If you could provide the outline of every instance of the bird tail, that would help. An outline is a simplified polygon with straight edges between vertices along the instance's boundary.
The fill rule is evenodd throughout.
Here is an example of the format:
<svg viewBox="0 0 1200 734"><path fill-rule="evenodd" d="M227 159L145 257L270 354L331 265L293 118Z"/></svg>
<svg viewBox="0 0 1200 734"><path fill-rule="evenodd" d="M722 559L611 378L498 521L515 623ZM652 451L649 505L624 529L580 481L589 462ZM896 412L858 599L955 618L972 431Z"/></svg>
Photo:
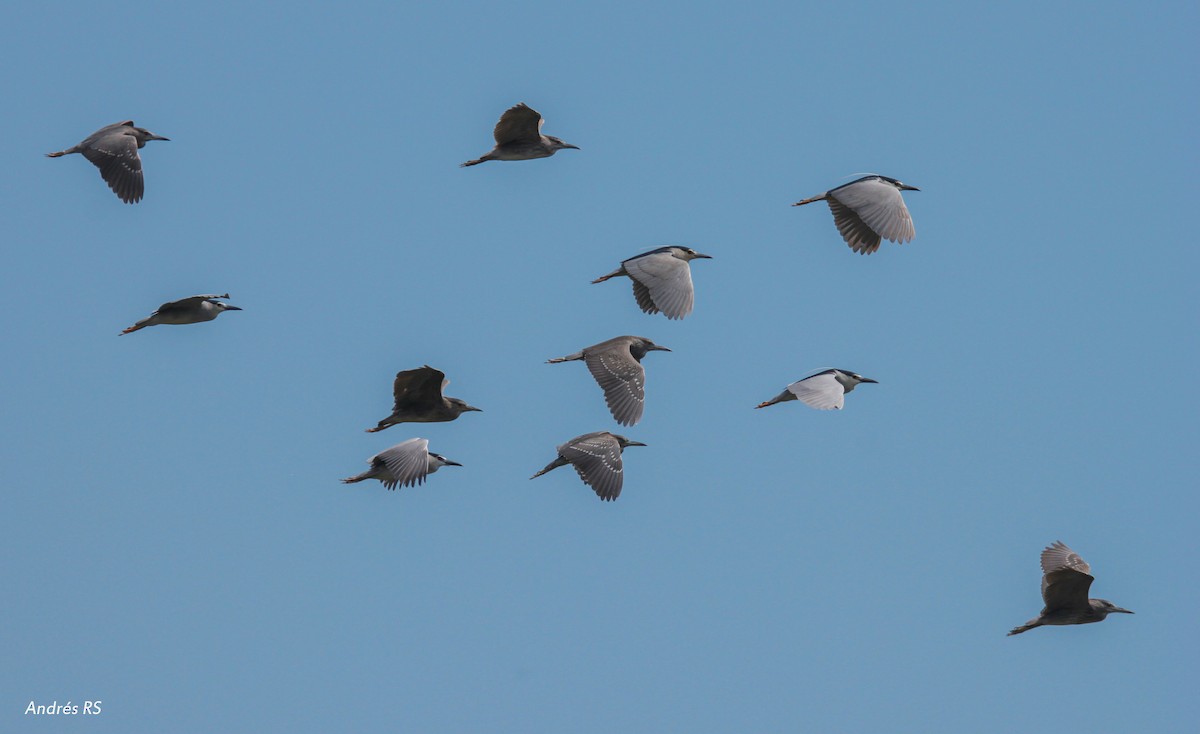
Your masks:
<svg viewBox="0 0 1200 734"><path fill-rule="evenodd" d="M1033 619L1023 625L1014 628L1006 635L1009 636L1020 634L1034 628L1042 626L1042 623L1037 619Z"/></svg>
<svg viewBox="0 0 1200 734"><path fill-rule="evenodd" d="M799 206L823 200L825 199L825 194L822 195L811 197L795 203L793 206Z"/></svg>
<svg viewBox="0 0 1200 734"><path fill-rule="evenodd" d="M566 465L568 462L560 456L541 470L529 478L532 479L539 477L558 467Z"/></svg>

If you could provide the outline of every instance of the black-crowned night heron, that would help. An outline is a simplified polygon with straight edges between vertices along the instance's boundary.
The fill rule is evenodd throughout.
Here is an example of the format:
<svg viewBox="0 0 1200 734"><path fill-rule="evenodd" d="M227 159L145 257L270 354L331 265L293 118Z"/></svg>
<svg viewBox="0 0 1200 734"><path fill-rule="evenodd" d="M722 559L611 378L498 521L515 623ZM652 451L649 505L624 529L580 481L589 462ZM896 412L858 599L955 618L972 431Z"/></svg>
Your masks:
<svg viewBox="0 0 1200 734"><path fill-rule="evenodd" d="M135 127L133 121L128 120L101 128L72 148L47 154L52 158L80 152L99 169L102 177L116 195L125 203L135 203L143 199L144 185L141 160L138 151L149 140L170 140L142 128Z"/></svg>
<svg viewBox="0 0 1200 734"><path fill-rule="evenodd" d="M369 479L379 479L388 490L395 490L397 486L412 486L424 483L428 475L434 473L443 466L463 466L443 456L428 451L428 440L423 438L413 438L394 446L374 456L369 459L370 469L364 473L342 480L343 483L354 483Z"/></svg>
<svg viewBox="0 0 1200 734"><path fill-rule="evenodd" d="M851 392L860 383L877 383L877 381L846 370L829 369L788 385L784 391L770 400L761 403L755 408L762 408L784 401L799 400L812 407L820 410L843 409L845 394Z"/></svg>
<svg viewBox="0 0 1200 734"><path fill-rule="evenodd" d="M672 351L643 337L633 336L620 336L583 349L579 352L564 357L547 360L549 364L583 360L594 378L604 392L606 403L613 417L619 424L630 426L637 424L641 419L644 407L645 370L639 362L650 351Z"/></svg>
<svg viewBox="0 0 1200 734"><path fill-rule="evenodd" d="M558 467L571 464L585 484L591 487L603 502L615 500L621 493L623 482L623 469L622 452L625 447L647 445L610 432L594 432L579 436L557 447L558 457L530 479L536 478Z"/></svg>
<svg viewBox="0 0 1200 734"><path fill-rule="evenodd" d="M599 283L618 276L627 276L632 280L634 295L639 306L645 313L652 314L661 312L670 319L681 319L692 312L694 300L694 292L689 263L692 259L708 259L712 256L699 253L689 247L675 246L664 246L623 261L619 268L608 274L595 279L591 283Z"/></svg>
<svg viewBox="0 0 1200 734"><path fill-rule="evenodd" d="M464 412L481 410L457 398L444 397L442 391L450 383L442 372L427 365L420 368L398 372L393 384L394 406L392 414L379 422L376 427L366 429L367 432L378 432L398 423L409 422L442 422L455 420Z"/></svg>
<svg viewBox="0 0 1200 734"><path fill-rule="evenodd" d="M562 149L580 149L576 146L565 142L558 138L541 134L542 116L524 103L520 103L504 112L494 129L495 147L481 158L465 162L460 167L472 166L491 160L509 161L524 160L548 157Z"/></svg>
<svg viewBox="0 0 1200 734"><path fill-rule="evenodd" d="M1041 555L1041 566L1044 574L1041 587L1044 607L1039 616L1011 630L1009 636L1019 634L1040 626L1084 624L1102 621L1111 613L1134 613L1129 610L1118 607L1105 599L1088 599L1089 590L1094 578L1090 573L1090 566L1076 553L1059 540L1044 549Z"/></svg>
<svg viewBox="0 0 1200 734"><path fill-rule="evenodd" d="M190 324L211 321L225 311L237 311L242 309L216 299L229 299L229 294L209 295L198 295L162 304L159 308L148 317L123 330L120 334L127 334L151 326L163 324L172 325Z"/></svg>
<svg viewBox="0 0 1200 734"><path fill-rule="evenodd" d="M838 230L852 250L861 254L869 254L878 250L882 239L898 243L910 242L916 235L913 223L900 191L905 190L920 191L916 188L885 176L869 175L816 196L797 202L794 207L825 199L832 211Z"/></svg>

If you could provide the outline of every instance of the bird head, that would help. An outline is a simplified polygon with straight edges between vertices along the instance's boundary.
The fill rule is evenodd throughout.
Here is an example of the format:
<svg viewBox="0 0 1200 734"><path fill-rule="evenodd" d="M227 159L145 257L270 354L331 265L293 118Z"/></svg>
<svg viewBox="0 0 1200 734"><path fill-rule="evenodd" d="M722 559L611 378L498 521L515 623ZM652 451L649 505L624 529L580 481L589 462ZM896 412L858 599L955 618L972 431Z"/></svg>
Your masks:
<svg viewBox="0 0 1200 734"><path fill-rule="evenodd" d="M855 384L866 383L878 384L876 380L864 377L851 371L838 369L837 371Z"/></svg>
<svg viewBox="0 0 1200 734"><path fill-rule="evenodd" d="M920 191L920 189L914 186L908 185L898 180L884 176L877 176L880 180L888 182L900 190L907 190Z"/></svg>
<svg viewBox="0 0 1200 734"><path fill-rule="evenodd" d="M1125 609L1115 605L1110 601L1102 599L1095 599L1094 602L1097 610L1105 614L1116 613L1122 613L1135 614L1130 610Z"/></svg>
<svg viewBox="0 0 1200 734"><path fill-rule="evenodd" d="M157 135L143 128L139 128L135 127L136 137L142 141L158 140L165 141L169 141L169 138Z"/></svg>
<svg viewBox="0 0 1200 734"><path fill-rule="evenodd" d="M242 308L229 304L218 301L210 301L222 311L239 310L243 310Z"/></svg>
<svg viewBox="0 0 1200 734"><path fill-rule="evenodd" d="M691 248L681 246L674 248L675 256L686 261L689 261L695 259L711 259L710 255L700 253Z"/></svg>
<svg viewBox="0 0 1200 734"><path fill-rule="evenodd" d="M438 461L440 465L459 466L461 468L462 464L435 453L430 452L429 456Z"/></svg>
<svg viewBox="0 0 1200 734"><path fill-rule="evenodd" d="M640 362L643 357L650 351L672 351L669 348L655 344L652 340L642 337L631 337L633 341L629 346L630 353L634 358Z"/></svg>
<svg viewBox="0 0 1200 734"><path fill-rule="evenodd" d="M457 409L459 413L475 411L476 412L482 412L482 410L468 404L463 400L456 398L447 398L448 402Z"/></svg>
<svg viewBox="0 0 1200 734"><path fill-rule="evenodd" d="M568 143L556 137L550 136L543 136L550 142L552 147L556 150L561 149L579 149L579 147Z"/></svg>

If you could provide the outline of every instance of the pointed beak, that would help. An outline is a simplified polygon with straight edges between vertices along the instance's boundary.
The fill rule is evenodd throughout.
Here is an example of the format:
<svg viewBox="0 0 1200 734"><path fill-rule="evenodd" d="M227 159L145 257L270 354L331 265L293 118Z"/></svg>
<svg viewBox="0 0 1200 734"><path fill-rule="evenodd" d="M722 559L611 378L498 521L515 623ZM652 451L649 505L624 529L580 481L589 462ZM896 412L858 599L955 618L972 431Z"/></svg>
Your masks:
<svg viewBox="0 0 1200 734"><path fill-rule="evenodd" d="M482 409L469 405L467 405L463 410L466 412L472 412L470 411L479 412L483 412Z"/></svg>
<svg viewBox="0 0 1200 734"><path fill-rule="evenodd" d="M665 351L670 352L673 350L663 346L655 345L649 348L652 351Z"/></svg>
<svg viewBox="0 0 1200 734"><path fill-rule="evenodd" d="M564 144L563 148L566 148L579 150L581 149L577 146L572 144Z"/></svg>
<svg viewBox="0 0 1200 734"><path fill-rule="evenodd" d="M1113 612L1133 614L1135 613L1133 611L1122 608L1117 607L1109 611Z"/></svg>
<svg viewBox="0 0 1200 734"><path fill-rule="evenodd" d="M921 190L917 187L905 184L901 184L901 190L906 190L919 191Z"/></svg>
<svg viewBox="0 0 1200 734"><path fill-rule="evenodd" d="M231 305L227 305L224 310L244 310L240 307L239 307Z"/></svg>
<svg viewBox="0 0 1200 734"><path fill-rule="evenodd" d="M873 379L867 378L862 378L861 382L866 383L878 384L878 381Z"/></svg>
<svg viewBox="0 0 1200 734"><path fill-rule="evenodd" d="M170 141L170 139L166 137L161 136L151 133L147 139L149 140Z"/></svg>
<svg viewBox="0 0 1200 734"><path fill-rule="evenodd" d="M646 444L641 442L633 441L627 441L629 442L625 445L628 447L629 446L639 446L644 447L648 445Z"/></svg>
<svg viewBox="0 0 1200 734"><path fill-rule="evenodd" d="M697 253L695 257L698 259L712 259L711 255Z"/></svg>
<svg viewBox="0 0 1200 734"><path fill-rule="evenodd" d="M443 457L444 464L451 466L460 466L458 467L464 466L460 463Z"/></svg>

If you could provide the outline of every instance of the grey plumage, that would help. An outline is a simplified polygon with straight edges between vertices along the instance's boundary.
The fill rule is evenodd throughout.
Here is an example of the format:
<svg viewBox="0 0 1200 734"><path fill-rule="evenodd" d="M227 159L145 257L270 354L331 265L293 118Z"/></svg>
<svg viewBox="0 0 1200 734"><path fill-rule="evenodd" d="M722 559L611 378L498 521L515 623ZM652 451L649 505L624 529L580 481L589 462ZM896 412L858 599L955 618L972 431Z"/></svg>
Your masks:
<svg viewBox="0 0 1200 734"><path fill-rule="evenodd" d="M426 365L420 368L397 372L393 385L394 405L392 414L379 422L376 427L366 429L367 432L378 432L401 422L440 422L456 420L463 412L482 411L459 399L444 397L442 391L449 383L443 372Z"/></svg>
<svg viewBox="0 0 1200 734"><path fill-rule="evenodd" d="M792 205L800 206L817 201L826 200L832 212L838 230L852 250L861 254L870 254L878 250L882 239L898 243L910 242L916 234L913 223L900 191L905 190L919 191L919 189L886 176L869 175Z"/></svg>
<svg viewBox="0 0 1200 734"><path fill-rule="evenodd" d="M412 438L375 455L368 460L370 466L369 470L353 477L343 479L342 483L354 483L369 479L379 479L388 490L395 490L397 486L413 486L425 483L427 475L434 473L443 466L463 466L457 462L435 453L428 452L428 440L423 438Z"/></svg>
<svg viewBox="0 0 1200 734"><path fill-rule="evenodd" d="M1076 553L1059 540L1044 549L1041 555L1041 566L1044 574L1041 587L1044 606L1039 616L1011 630L1009 636L1019 634L1039 626L1056 625L1084 624L1102 621L1111 613L1134 613L1129 610L1121 608L1104 599L1089 599L1088 594L1094 578L1090 573L1090 566Z"/></svg>
<svg viewBox="0 0 1200 734"><path fill-rule="evenodd" d="M632 281L635 298L639 306L645 313L652 314L661 312L670 319L682 319L693 311L694 292L689 263L692 259L708 259L712 256L699 253L691 248L679 246L665 246L641 254L623 261L618 269L592 281L593 285L619 276L628 276Z"/></svg>
<svg viewBox="0 0 1200 734"><path fill-rule="evenodd" d="M645 399L645 372L640 361L650 351L672 351L643 337L633 336L620 336L583 349L579 352L567 356L547 360L549 364L580 360L584 361L592 375L604 392L606 403L613 417L619 424L630 426L637 424L642 418Z"/></svg>
<svg viewBox="0 0 1200 734"><path fill-rule="evenodd" d="M101 128L72 148L47 154L47 157L59 157L75 153L80 153L99 168L102 177L112 190L123 202L131 204L142 200L144 192L144 183L141 158L138 151L149 140L170 140L133 125L133 121L128 120Z"/></svg>
<svg viewBox="0 0 1200 734"><path fill-rule="evenodd" d="M480 158L462 163L460 167L473 166L487 161L496 160L506 161L525 160L548 157L563 149L579 149L576 145L569 144L556 137L541 134L542 116L524 103L520 103L504 112L494 129L495 147Z"/></svg>
<svg viewBox="0 0 1200 734"><path fill-rule="evenodd" d="M228 299L230 294L209 294L193 296L165 303L148 317L123 330L121 334L127 334L151 326L163 324L172 325L193 324L212 320L225 311L238 311L242 308L221 302L217 299Z"/></svg>
<svg viewBox="0 0 1200 734"><path fill-rule="evenodd" d="M623 484L623 467L622 452L625 447L647 445L610 432L594 432L579 436L557 447L557 458L530 478L536 478L558 467L569 464L573 466L584 483L592 488L602 501L613 501L620 495Z"/></svg>
<svg viewBox="0 0 1200 734"><path fill-rule="evenodd" d="M877 381L847 370L828 369L791 384L782 392L770 400L761 403L755 408L761 408L787 401L800 400L811 407L821 410L842 409L844 404L844 395L854 390L857 385L863 383L877 383Z"/></svg>

